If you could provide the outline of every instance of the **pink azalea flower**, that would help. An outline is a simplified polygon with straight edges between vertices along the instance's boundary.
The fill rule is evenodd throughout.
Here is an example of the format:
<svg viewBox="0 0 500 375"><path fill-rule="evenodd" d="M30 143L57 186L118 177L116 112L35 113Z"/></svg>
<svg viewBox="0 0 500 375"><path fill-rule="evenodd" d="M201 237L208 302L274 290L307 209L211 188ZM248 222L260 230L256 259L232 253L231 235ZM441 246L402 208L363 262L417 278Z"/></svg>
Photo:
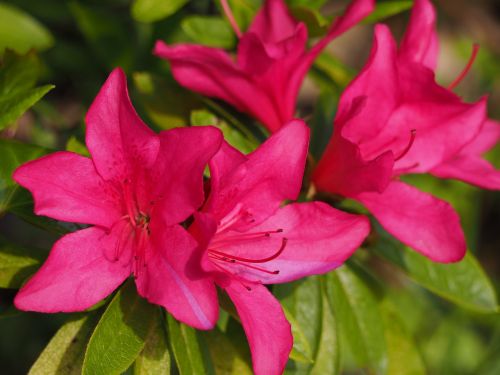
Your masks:
<svg viewBox="0 0 500 375"><path fill-rule="evenodd" d="M292 346L291 331L279 303L263 284L284 283L309 275L325 273L341 265L359 246L369 232L369 224L366 218L342 212L320 202L298 203L282 206L283 200L295 200L300 192L307 151L309 134L307 126L301 120L295 120L285 126L271 137L253 153L245 156L225 142L210 163L211 179L210 195L201 212L195 214L195 220L190 230L200 244L197 263L201 265L199 271L208 274L216 284L226 290L235 305L249 341L255 374L269 375L282 373Z"/></svg>
<svg viewBox="0 0 500 375"><path fill-rule="evenodd" d="M374 46L368 62L360 74L346 90L341 99L332 139L314 173L314 182L319 189L355 199L364 204L387 230L401 241L434 261L449 262L460 260L465 254L466 244L458 216L449 204L399 181L399 175L411 173L430 173L439 177L456 178L482 187L496 189L500 188L500 173L480 156L495 144L500 136L500 128L486 117L486 99L468 105L448 89L441 87L435 82L434 71L438 53L434 10L429 0L416 0L409 26L399 48L387 27L383 25L376 26Z"/></svg>
<svg viewBox="0 0 500 375"><path fill-rule="evenodd" d="M343 33L356 24L373 10L375 0L353 0L344 15L336 19L325 37L308 50L306 48L308 38L305 24L297 21L292 17L283 0L266 0L262 8L255 17L248 31L242 35L224 0L222 2L239 38L236 61L225 51L198 45L182 44L170 46L158 40L154 50L156 55L169 61L175 78L183 86L204 95L221 99L229 103L239 110L256 118L273 133L294 117L296 100L302 82L313 61L329 42Z"/></svg>
<svg viewBox="0 0 500 375"><path fill-rule="evenodd" d="M113 71L90 108L86 118L87 127L86 142L92 158L87 158L71 152L57 152L22 165L14 172L14 179L33 193L36 213L64 221L91 224L88 228L66 235L56 242L48 258L39 271L25 284L15 298L15 305L22 310L46 312L67 312L84 310L107 296L130 275L134 275L139 293L150 301L163 306L178 319L199 328L210 328L218 313L216 296L210 281L201 279L191 280L184 274L188 253L194 250L197 244L187 231L178 224L192 214L203 202L203 167L218 149L222 139L219 131L211 127L173 129L157 135L140 120L130 102L124 73L118 69Z"/></svg>

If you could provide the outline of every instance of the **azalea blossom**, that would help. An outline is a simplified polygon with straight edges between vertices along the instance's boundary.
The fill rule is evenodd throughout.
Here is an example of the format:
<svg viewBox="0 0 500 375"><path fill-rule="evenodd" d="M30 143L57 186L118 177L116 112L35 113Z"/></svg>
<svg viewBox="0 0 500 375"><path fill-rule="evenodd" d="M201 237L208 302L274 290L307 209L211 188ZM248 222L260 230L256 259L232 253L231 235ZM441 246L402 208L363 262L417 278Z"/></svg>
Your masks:
<svg viewBox="0 0 500 375"><path fill-rule="evenodd" d="M311 49L307 49L308 33L305 24L294 19L283 0L266 0L264 4L245 33L241 33L225 1L221 1L239 38L236 61L224 50L197 45L187 44L168 45L161 41L157 42L154 51L156 55L169 61L175 78L184 87L210 97L221 99L229 103L239 110L256 118L273 133L294 117L297 97L302 81L317 55L326 47L329 42L349 29L361 20L373 10L375 0L353 0L343 15L335 20L325 37L315 44Z"/></svg>
<svg viewBox="0 0 500 375"><path fill-rule="evenodd" d="M189 273L193 279L203 279L208 275L215 283L226 291L234 303L249 341L255 373L259 375L281 374L287 361L292 345L292 337L290 327L278 302L263 284L284 283L310 275L325 273L341 265L360 245L369 232L369 224L366 218L339 211L321 202L295 203L282 206L284 200L295 200L300 191L307 152L309 133L307 126L301 120L294 120L282 128L251 154L245 156L224 141L219 151L209 164L211 176L210 194L201 212L195 213L195 221L189 229L200 245L198 253L190 264L199 264L198 269L192 266Z"/></svg>
<svg viewBox="0 0 500 375"><path fill-rule="evenodd" d="M219 148L222 139L219 131L212 127L180 128L155 134L138 117L128 97L125 74L117 68L111 74L86 115L86 141L91 157L87 158L71 152L57 152L22 165L14 173L13 179L33 193L36 213L64 221L89 224L89 227L66 235L55 243L48 258L37 273L22 287L15 299L15 306L22 310L45 312L64 312L83 311L107 296L130 275L134 275L139 294L152 302L163 306L178 319L198 328L210 328L218 310L209 302L216 297L210 281L189 279L184 272L188 253L196 248L196 242L179 223L189 217L203 202L203 167Z"/></svg>
<svg viewBox="0 0 500 375"><path fill-rule="evenodd" d="M416 0L409 25L399 49L387 26L376 25L374 46L368 62L360 74L345 91L341 98L332 138L314 173L313 180L318 189L358 200L366 206L386 230L403 242L434 261L449 262L460 260L465 254L466 244L458 215L449 204L400 181L399 176L412 173L430 173L440 177L455 178L486 188L500 189L500 173L480 156L495 144L500 136L500 127L486 117L486 102L484 98L473 104L465 103L448 88L442 87L435 82L434 71L437 60L438 46L435 28L435 12L429 0ZM466 72L449 87L454 88Z"/></svg>

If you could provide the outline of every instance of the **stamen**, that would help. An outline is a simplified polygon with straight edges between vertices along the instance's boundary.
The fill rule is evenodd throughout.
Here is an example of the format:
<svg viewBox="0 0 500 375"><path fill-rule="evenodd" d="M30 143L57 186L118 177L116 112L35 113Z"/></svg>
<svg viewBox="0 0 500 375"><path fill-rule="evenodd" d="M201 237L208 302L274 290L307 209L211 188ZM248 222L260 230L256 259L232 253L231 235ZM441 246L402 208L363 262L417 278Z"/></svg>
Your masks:
<svg viewBox="0 0 500 375"><path fill-rule="evenodd" d="M227 1L228 0L221 0L221 4L223 8L225 14L234 31L238 38L242 38L242 33L237 23L230 7Z"/></svg>
<svg viewBox="0 0 500 375"><path fill-rule="evenodd" d="M278 257L284 250L287 244L288 239L286 238L282 238L282 243L280 247L277 252L270 256L265 258L259 259L252 259L240 257L224 253L213 249L209 249L209 253L211 253L219 256L225 258L234 260L239 262L252 263L265 263L270 261Z"/></svg>
<svg viewBox="0 0 500 375"><path fill-rule="evenodd" d="M244 233L232 235L218 235L219 238L214 240L212 244L215 248L239 242L245 242L250 240L254 240L262 237L267 238L271 237L271 234L282 233L284 229L279 229L272 231L267 231Z"/></svg>
<svg viewBox="0 0 500 375"><path fill-rule="evenodd" d="M472 67L474 63L480 48L479 44L475 43L474 42L472 52L468 62L465 68L464 69L460 74L448 87L449 90L454 90L466 76Z"/></svg>
<svg viewBox="0 0 500 375"><path fill-rule="evenodd" d="M266 269L249 264L237 261L237 260L212 254L209 254L209 257L215 260L218 260L234 264L238 264L246 267L249 268L269 274L273 274L274 275L279 274L279 270L271 271L270 271Z"/></svg>
<svg viewBox="0 0 500 375"><path fill-rule="evenodd" d="M412 146L414 142L416 135L416 130L414 129L413 128L410 132L410 138L409 142L405 148L400 155L395 158L394 161L397 161L401 159L408 153Z"/></svg>
<svg viewBox="0 0 500 375"><path fill-rule="evenodd" d="M136 224L136 215L134 211L132 194L130 186L130 180L126 178L123 182L122 186L123 192L123 197L126 209L126 210L131 221L135 226Z"/></svg>

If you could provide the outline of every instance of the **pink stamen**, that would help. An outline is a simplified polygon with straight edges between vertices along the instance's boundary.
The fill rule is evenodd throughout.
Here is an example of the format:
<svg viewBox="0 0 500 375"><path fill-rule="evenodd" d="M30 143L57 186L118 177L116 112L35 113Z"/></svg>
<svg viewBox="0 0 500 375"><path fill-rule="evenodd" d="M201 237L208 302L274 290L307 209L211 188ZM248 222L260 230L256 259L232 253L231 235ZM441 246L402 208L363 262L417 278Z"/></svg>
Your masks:
<svg viewBox="0 0 500 375"><path fill-rule="evenodd" d="M221 4L223 8L225 14L234 31L238 38L242 38L242 33L238 25L230 7L227 1L228 0L221 0Z"/></svg>
<svg viewBox="0 0 500 375"><path fill-rule="evenodd" d="M215 248L240 242L245 242L250 240L254 240L260 238L270 238L271 234L282 233L284 229L279 229L272 231L267 231L236 234L237 235L218 235L218 239L216 239L211 243Z"/></svg>
<svg viewBox="0 0 500 375"><path fill-rule="evenodd" d="M407 145L400 155L395 158L394 161L397 161L401 159L408 153L412 146L415 140L416 134L416 130L414 129L413 128L410 132L410 139Z"/></svg>
<svg viewBox="0 0 500 375"><path fill-rule="evenodd" d="M468 62L466 66L462 72L460 74L448 87L449 91L455 89L466 76L472 67L475 61L480 48L479 44L475 43L474 42L472 52Z"/></svg>
<svg viewBox="0 0 500 375"><path fill-rule="evenodd" d="M249 264L237 261L237 260L224 257L218 255L212 254L209 253L209 257L212 259L222 261L233 264L237 264L262 272L269 274L275 274L273 275L279 274L279 270L271 271L270 271L266 269Z"/></svg>
<svg viewBox="0 0 500 375"><path fill-rule="evenodd" d="M213 249L209 249L209 253L217 255L223 258L226 258L230 260L234 260L239 262L252 263L265 263L270 261L278 257L284 250L287 244L288 239L286 238L282 238L282 243L280 247L277 252L270 256L265 258L257 259L252 259L240 257L224 253Z"/></svg>

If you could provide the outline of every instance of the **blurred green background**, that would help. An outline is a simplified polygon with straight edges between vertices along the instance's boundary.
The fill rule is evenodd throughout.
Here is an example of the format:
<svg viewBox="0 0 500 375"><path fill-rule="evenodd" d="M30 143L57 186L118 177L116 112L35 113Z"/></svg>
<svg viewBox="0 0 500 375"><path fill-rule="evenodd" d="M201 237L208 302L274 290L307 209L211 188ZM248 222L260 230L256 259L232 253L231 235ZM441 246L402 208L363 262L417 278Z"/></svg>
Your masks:
<svg viewBox="0 0 500 375"><path fill-rule="evenodd" d="M0 138L17 140L49 149L68 149L81 152L84 133L83 118L88 107L109 73L114 67L121 66L127 73L133 102L144 121L157 130L213 119L242 150L248 151L253 147L237 129L242 123L261 139L263 133L251 119L235 112L223 103L202 98L179 87L168 73L168 65L150 54L155 40L160 39L170 42L194 42L231 50L235 47L236 38L221 13L217 2L206 0L171 0L167 1L95 0L66 1L56 0L13 0L0 3L0 57L3 69L21 64L29 74L27 89L53 83L54 88L16 121L1 125ZM395 309L401 321L390 321L393 330L403 330L415 339L418 353L429 374L500 374L500 322L498 313L479 314L445 301L405 278L388 263L360 251L355 260L369 267L377 278L384 295L390 295L391 304L380 305L390 313ZM467 100L475 100L485 93L489 94L490 117L500 119L500 2L496 0L440 0L435 2L439 13L438 22L441 45L438 80L445 85L453 80L465 66L473 41L481 44L481 50L473 69L456 91ZM371 45L372 25L366 21L332 44L327 53L321 56L304 85L299 100L299 114L308 120L313 130L312 146L314 155L320 154L331 125L339 93L364 63ZM409 180L423 189L449 200L460 212L470 248L491 278L496 290L500 290L500 193L483 191L458 182L444 181L418 176ZM25 374L53 335L69 316L16 312L10 307L15 289L2 288L0 294L0 374L10 375ZM38 228L36 220L26 212L6 213L0 205L0 247L9 242L35 250L34 258L42 259L64 229L54 227L49 231ZM392 4L392 10L381 17L400 37L407 23L411 1L385 1ZM327 17L334 14L345 5L345 1L313 1L291 0L298 14L304 15L304 8L318 10ZM248 23L259 4L259 0L231 1L242 27ZM354 348L342 349L345 373L372 373L359 367ZM399 361L397 352L392 354L401 367L392 369L392 373L406 374L404 358ZM285 286L274 291L291 310ZM500 152L498 148L488 156L500 168ZM308 25L320 27L325 20L316 15ZM404 348L404 341L395 345ZM207 117L208 109L214 117Z"/></svg>

